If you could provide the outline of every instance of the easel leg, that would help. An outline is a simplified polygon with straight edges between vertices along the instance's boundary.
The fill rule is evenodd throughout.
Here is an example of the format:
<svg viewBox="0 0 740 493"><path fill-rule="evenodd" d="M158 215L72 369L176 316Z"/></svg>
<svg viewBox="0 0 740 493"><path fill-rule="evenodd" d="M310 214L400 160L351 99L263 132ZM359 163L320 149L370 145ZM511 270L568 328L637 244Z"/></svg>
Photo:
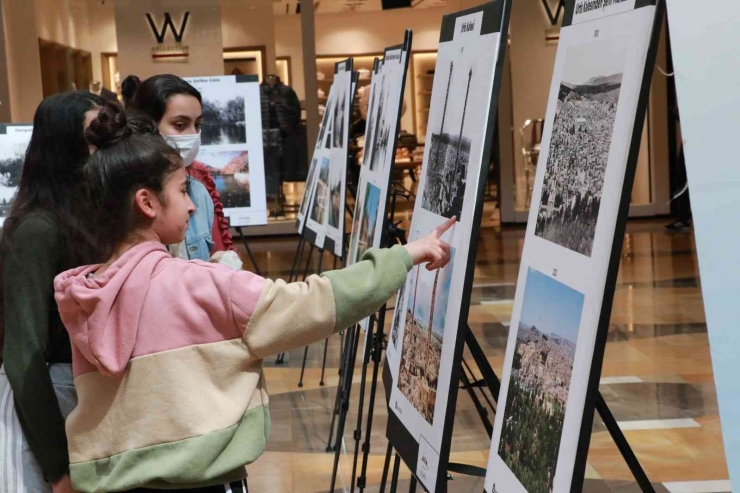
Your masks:
<svg viewBox="0 0 740 493"><path fill-rule="evenodd" d="M378 376L381 357L384 327L384 323L386 315L386 305L382 306L376 322L376 331L373 335L372 340L372 353L373 367L370 394L369 399L367 421L365 431L365 440L363 446L363 461L360 476L357 481L360 492L363 492L365 487L371 444L371 438L374 414L375 399L377 391Z"/></svg>
<svg viewBox="0 0 740 493"><path fill-rule="evenodd" d="M303 255L305 247L305 239L301 236L298 243L294 260L292 265L288 282L290 283L295 281L298 277L298 269L300 269L301 262L300 260Z"/></svg>
<svg viewBox="0 0 740 493"><path fill-rule="evenodd" d="M323 357L321 375L320 382L320 386L324 386L324 379L326 366L328 343L329 338L327 338L325 342ZM333 263L333 270L336 270L337 266L338 257L335 256Z"/></svg>
<svg viewBox="0 0 740 493"><path fill-rule="evenodd" d="M392 453L393 449L391 444L389 441L387 448L381 480L380 486L379 493L385 493L385 489L387 481Z"/></svg>
<svg viewBox="0 0 740 493"><path fill-rule="evenodd" d="M331 484L329 492L333 493L335 488L336 478L341 451L341 447L348 409L350 400L354 363L356 356L358 346L360 329L359 325L354 327L351 331L352 336L347 347L352 356L348 360L352 366L347 368L347 372L342 383L342 399L340 407L340 414L337 427L337 433L334 454L335 452Z"/></svg>
<svg viewBox="0 0 740 493"><path fill-rule="evenodd" d="M255 273L260 276L262 275L260 271L250 247L241 227L235 227L235 229L238 233L241 239L249 257L253 265Z"/></svg>
<svg viewBox="0 0 740 493"><path fill-rule="evenodd" d="M299 241L297 245L296 252L289 276L288 283L291 283L297 280L299 276L298 273L301 265L301 261L305 248L306 243L303 237L304 236L300 236ZM285 359L285 353L280 353L276 358L275 363L279 365L284 363Z"/></svg>
<svg viewBox="0 0 740 493"><path fill-rule="evenodd" d="M364 408L364 401L367 377L367 371L370 359L372 344L368 343L366 346L363 358L359 399L357 423L354 434L355 445L352 472L352 484L350 489L350 493L354 493L355 483L354 478L356 478L360 444L362 431L362 416ZM367 330L372 333L375 323L375 317L372 316ZM357 485L361 490L364 486L358 478Z"/></svg>
<svg viewBox="0 0 740 493"><path fill-rule="evenodd" d="M308 348L310 346L306 346L304 352L301 372L299 381L298 386L299 388L303 387L303 380L307 358ZM324 256L324 252L323 248L319 249L319 253L318 272L321 272L323 261ZM305 282L307 272L307 270L304 274L304 280Z"/></svg>
<svg viewBox="0 0 740 493"><path fill-rule="evenodd" d="M492 436L493 428L492 424L489 419L487 410L482 405L477 395L476 394L471 382L472 374L470 379L464 366L460 374L460 379L464 388L468 393L473 403L490 438Z"/></svg>
<svg viewBox="0 0 740 493"><path fill-rule="evenodd" d="M626 439L616 420L609 409L601 393L597 391L596 398L596 409L619 450L641 489L645 493L655 493L654 489L642 467Z"/></svg>
<svg viewBox="0 0 740 493"><path fill-rule="evenodd" d="M416 493L416 489L417 483L416 477L412 475L411 478L409 489L409 493Z"/></svg>
<svg viewBox="0 0 740 493"><path fill-rule="evenodd" d="M394 466L392 475L390 493L396 493L397 491L398 479L400 467L401 460L400 455L396 453L394 462Z"/></svg>
<svg viewBox="0 0 740 493"><path fill-rule="evenodd" d="M343 380L347 372L347 368L348 364L347 359L350 355L341 350L341 361L338 373L339 375L339 380L335 399L335 403L332 416L332 420L330 426L330 434L327 443L326 453L334 452L333 442L334 430L336 419L340 412L340 407L343 384ZM343 341L346 337L347 341L344 347L350 347L349 339L352 328L348 328L340 341Z"/></svg>
<svg viewBox="0 0 740 493"><path fill-rule="evenodd" d="M485 354L476 339L472 331L469 326L466 326L465 341L476 363L480 370L484 380L488 387L493 397L497 402L500 389L500 381L491 367Z"/></svg>
<svg viewBox="0 0 740 493"><path fill-rule="evenodd" d="M324 386L325 384L324 379L326 363L328 344L329 339L327 338L325 341L323 356L322 368L320 380L320 386Z"/></svg>

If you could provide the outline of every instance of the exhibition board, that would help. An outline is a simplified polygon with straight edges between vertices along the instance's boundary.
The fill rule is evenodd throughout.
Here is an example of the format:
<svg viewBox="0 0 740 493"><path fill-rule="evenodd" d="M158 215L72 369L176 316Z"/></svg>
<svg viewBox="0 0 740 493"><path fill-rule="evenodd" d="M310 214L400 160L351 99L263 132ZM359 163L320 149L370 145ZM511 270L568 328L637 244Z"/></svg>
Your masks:
<svg viewBox="0 0 740 493"><path fill-rule="evenodd" d="M362 162L358 184L349 246L348 265L356 264L368 248L378 248L385 244L386 213L391 185L391 174L395 158L395 151L412 39L412 33L407 30L403 44L385 49L383 60L376 60L371 81ZM367 330L367 318L360 324Z"/></svg>
<svg viewBox="0 0 740 493"><path fill-rule="evenodd" d="M308 174L306 185L298 214L297 228L299 233L311 244L320 249L329 251L339 258L344 258L344 237L345 219L347 160L349 145L349 129L351 117L351 111L358 79L358 73L354 72L352 58L335 65L334 76Z"/></svg>
<svg viewBox="0 0 740 493"><path fill-rule="evenodd" d="M231 227L267 224L267 210L263 147L260 90L257 77L252 75L197 77L185 79L202 94L203 120L201 131L201 148L195 160L205 166L213 178L224 207L224 214L228 219Z"/></svg>
<svg viewBox="0 0 740 493"><path fill-rule="evenodd" d="M11 124L0 124L0 226L1 228L10 212L12 202L19 185L26 153L31 137L33 129L33 125Z"/></svg>
<svg viewBox="0 0 740 493"><path fill-rule="evenodd" d="M423 265L413 268L406 284L399 294L386 353L386 363L392 376L387 437L425 489L433 493L446 490L447 472L461 358L464 341L475 262L477 238L482 213L485 182L488 171L503 57L506 44L500 33L507 33L510 1L497 0L474 8L443 16L424 157L410 232L409 241L423 237L452 217L458 218L455 225L441 237L451 246L451 260L443 269L428 271Z"/></svg>
<svg viewBox="0 0 740 493"><path fill-rule="evenodd" d="M662 17L662 0L569 0L566 4L554 68L528 222L521 259L485 485L485 492L581 492L603 358L620 256Z"/></svg>

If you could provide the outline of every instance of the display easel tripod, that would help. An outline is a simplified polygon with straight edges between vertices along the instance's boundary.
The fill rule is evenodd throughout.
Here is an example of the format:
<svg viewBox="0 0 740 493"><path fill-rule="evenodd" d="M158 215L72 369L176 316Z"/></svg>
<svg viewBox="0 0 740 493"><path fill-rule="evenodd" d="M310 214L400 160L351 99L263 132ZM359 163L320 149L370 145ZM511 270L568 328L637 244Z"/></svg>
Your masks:
<svg viewBox="0 0 740 493"><path fill-rule="evenodd" d="M594 409L598 413L640 488L643 493L656 493L654 488L614 417L601 393L598 391ZM450 462L447 469L449 482L454 479L453 473L484 478L486 475L486 469L471 465ZM384 493L391 459L394 452L389 442L386 454L379 492ZM481 356L485 357L476 341L472 346L470 342L476 339L468 327L466 335L466 343L477 362ZM396 493L401 459L396 452L390 492ZM498 382L498 378L493 374L493 381L486 378L483 368L490 369L490 365L479 366L484 376L485 382L493 392L492 382ZM410 493L416 491L416 479L412 470L412 478L409 490ZM572 489L573 493L581 491L582 483ZM480 350L479 357L474 353ZM473 387L480 382L473 382ZM498 395L493 399L498 402ZM490 438L492 433L488 432Z"/></svg>
<svg viewBox="0 0 740 493"><path fill-rule="evenodd" d="M262 275L255 258L246 237L243 232L242 227L238 226L233 228L238 234L254 267L254 273L262 277Z"/></svg>
<svg viewBox="0 0 740 493"><path fill-rule="evenodd" d="M326 451L335 453L330 492L334 491L346 419L349 408L354 370L361 331L358 324L347 331L340 373L340 383L338 387ZM370 396L367 429L371 429L380 360L383 348L385 314L388 304L384 304L377 314L372 315L368 325L361 377L360 398L357 427L354 433L355 445L352 479L352 491L354 491L354 480L357 469L359 446L361 435L362 415L367 379L367 371L370 361L373 360L373 373ZM406 244L406 233L398 224L394 222L398 196L408 200L409 196L405 191L394 190L391 195L390 211L385 220L384 246L389 248L397 244ZM366 437L366 444L363 448L369 451L370 439L369 432ZM336 435L336 443L332 446L335 422L337 422ZM366 470L366 463L363 463L363 474Z"/></svg>
<svg viewBox="0 0 740 493"><path fill-rule="evenodd" d="M301 233L297 247L296 252L289 276L288 283L295 282L304 282L313 270L311 269L314 251L318 251L318 259L315 272L321 273L325 254L325 248L318 248L306 238L304 233ZM302 387L309 346L304 347L304 354L298 387ZM321 374L320 385L324 386L324 380L328 343L328 338L325 342ZM337 256L331 251L333 258L333 269L335 269L344 262L341 257ZM280 353L276 358L275 364L280 365L285 362L285 353ZM347 251L344 247L342 251ZM305 261L305 267L302 267Z"/></svg>

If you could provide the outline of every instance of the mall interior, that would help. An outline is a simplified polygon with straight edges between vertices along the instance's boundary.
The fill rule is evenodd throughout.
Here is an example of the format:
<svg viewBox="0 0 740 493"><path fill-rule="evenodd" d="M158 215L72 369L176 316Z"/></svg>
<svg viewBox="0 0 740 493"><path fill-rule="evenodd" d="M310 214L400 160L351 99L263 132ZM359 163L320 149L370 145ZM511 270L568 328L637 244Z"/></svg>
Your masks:
<svg viewBox="0 0 740 493"><path fill-rule="evenodd" d="M16 0L1 0L0 73L0 122L30 125L41 99L68 91L90 91L123 102L122 83L131 74L143 80L158 74L198 77L253 75L263 85L283 84L300 105L300 120L283 143L283 157L249 165L265 168L267 223L230 228L244 267L269 279L302 280L306 275L341 267L344 260L328 249L316 248L295 227L337 62L352 58L359 92L369 93L374 60L403 41L406 29L413 32L389 188L396 191L390 223L409 236L425 169L425 147L443 16L479 5L480 0ZM731 491L727 428L738 408L721 409L705 305L708 288L702 280L683 147L687 141L680 118L671 16L660 18L654 44L655 63L647 67L642 133L634 135L628 164L634 171L634 183L618 218L610 266L619 272L606 280L604 303L613 305L599 323L599 339L606 342L597 387L654 491L677 493L727 493ZM482 203L468 265L473 283L462 293L469 331L496 377L508 376L507 346L518 315L523 250L531 208L539 198L538 167L543 168L548 107L565 10L574 8L571 0L511 0L491 137L484 145L490 153L476 201ZM371 400L372 358L363 387L363 343L353 364L346 364L349 328L323 341L289 351L280 360L271 355L262 361L272 425L263 454L247 467L249 491L257 492L412 491L428 488L404 455L391 486L396 451L403 448L390 433L389 387L384 384L384 357L380 353L376 392ZM498 404L481 363L466 344L454 374L462 380L447 416L447 492L484 491L485 477L457 472L453 463L488 468L492 437L484 422L494 423ZM637 479L598 411L588 429L582 492L648 492ZM349 241L362 160L367 97L359 96L352 105L346 178L347 199L344 233ZM367 439L368 400L373 404L365 483L360 490L353 467L358 424L363 442ZM388 338L396 302L392 299L373 321L383 317ZM562 482L539 489L519 487L508 491L564 491ZM344 430L336 430L343 404L347 410ZM474 104L485 104L485 95L476 94ZM465 331L456 326L459 342Z"/></svg>

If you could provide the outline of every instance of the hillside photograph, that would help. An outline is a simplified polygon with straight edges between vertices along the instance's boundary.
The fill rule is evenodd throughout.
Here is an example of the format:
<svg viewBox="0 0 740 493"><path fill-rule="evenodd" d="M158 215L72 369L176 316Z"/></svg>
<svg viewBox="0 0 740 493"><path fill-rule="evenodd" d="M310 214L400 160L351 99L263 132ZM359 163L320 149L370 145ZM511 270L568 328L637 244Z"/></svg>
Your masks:
<svg viewBox="0 0 740 493"><path fill-rule="evenodd" d="M529 493L551 493L557 465L561 438L579 332L584 295L540 272L530 268L527 275L524 299L519 322L504 415L504 423L498 447L498 454Z"/></svg>
<svg viewBox="0 0 740 493"><path fill-rule="evenodd" d="M604 183L621 89L623 68L626 51L610 41L599 41L581 45L569 47L560 84L536 226L535 235L586 256L591 256Z"/></svg>

